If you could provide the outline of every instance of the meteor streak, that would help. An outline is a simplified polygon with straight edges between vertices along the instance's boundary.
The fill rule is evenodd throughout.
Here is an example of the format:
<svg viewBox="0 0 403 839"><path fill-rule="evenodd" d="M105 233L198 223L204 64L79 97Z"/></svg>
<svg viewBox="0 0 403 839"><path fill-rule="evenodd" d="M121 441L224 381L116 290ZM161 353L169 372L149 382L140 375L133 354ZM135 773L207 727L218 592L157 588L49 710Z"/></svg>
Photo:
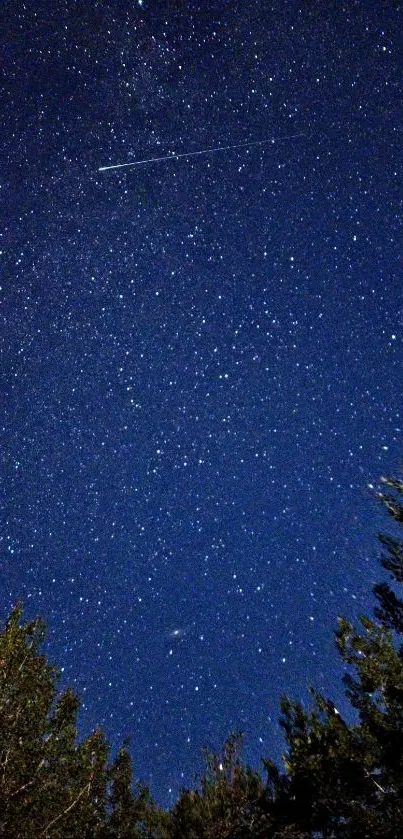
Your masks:
<svg viewBox="0 0 403 839"><path fill-rule="evenodd" d="M252 141L244 142L239 144L215 147L191 152L181 153L171 153L167 155L140 160L128 163L111 165L99 167L98 171L102 172L110 170L143 165L156 162L170 160L176 160L180 158L218 152L245 147L256 146L269 143L273 143L284 140L288 140L304 136L306 135L302 133L297 134L257 141Z"/></svg>

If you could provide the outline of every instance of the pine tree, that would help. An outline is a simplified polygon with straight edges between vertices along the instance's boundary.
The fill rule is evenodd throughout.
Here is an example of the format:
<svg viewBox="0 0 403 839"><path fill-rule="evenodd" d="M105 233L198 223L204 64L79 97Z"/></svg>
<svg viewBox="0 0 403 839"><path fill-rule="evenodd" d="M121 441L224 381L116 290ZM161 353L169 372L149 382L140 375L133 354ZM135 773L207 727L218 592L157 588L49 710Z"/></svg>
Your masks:
<svg viewBox="0 0 403 839"><path fill-rule="evenodd" d="M40 618L24 623L22 619L22 608L19 604L13 609L0 638L0 839L136 839L162 837L167 817L152 802L147 788L139 783L133 791L131 758L126 744L121 748L112 764L108 765L108 747L101 729L97 729L79 743L77 733L78 697L68 688L57 695L58 672L39 650L45 638L45 627Z"/></svg>
<svg viewBox="0 0 403 839"><path fill-rule="evenodd" d="M313 710L307 713L300 703L293 703L287 698L282 701L282 723L288 748L285 760L285 772L280 773L270 761L265 764L268 772L267 806L276 822L274 836L301 839L316 838L331 839L395 839L403 833L403 647L398 645L398 637L402 632L403 603L387 583L382 583L373 587L378 603L375 615L378 621L362 616L357 630L346 619L340 619L336 637L337 649L348 668L344 680L347 696L356 714L356 721L348 726L331 702L315 692ZM403 582L403 557L402 542L391 536L380 535L380 540L387 553L382 556L381 564L390 574L394 585ZM403 507L398 497L403 493L403 482L392 479L383 479L390 491L377 495L397 524L403 524Z"/></svg>
<svg viewBox="0 0 403 839"><path fill-rule="evenodd" d="M132 770L130 754L129 754L126 742L119 751L109 771L109 775L111 782L111 790L109 799L111 810L109 825L110 836L119 839L138 839L139 834L135 825L137 813L133 812L135 807L132 792Z"/></svg>
<svg viewBox="0 0 403 839"><path fill-rule="evenodd" d="M22 839L58 839L62 837L95 839L100 833L104 818L106 771L106 745L101 732L95 732L80 744L76 744L76 720L79 702L69 689L56 698L57 672L38 651L45 636L45 628L40 618L25 624L21 622L22 610L19 605L12 611L0 641L0 836Z"/></svg>
<svg viewBox="0 0 403 839"><path fill-rule="evenodd" d="M374 586L374 591L379 604L375 612L376 617L387 627L403 636L403 602L396 595L388 583L383 582ZM403 541L388 535L378 534L379 539L386 551L381 557L381 563L384 569L389 572L390 577L394 584L403 584ZM393 491L391 492L380 492L376 495L386 508L389 514L397 524L403 525L403 505L399 497L403 495L403 481L390 478L382 478L382 483Z"/></svg>
<svg viewBox="0 0 403 839"><path fill-rule="evenodd" d="M79 742L77 736L78 698L69 688L57 695L58 674L39 650L46 633L41 619L23 623L21 606L14 608L0 637L0 839L171 839L395 839L403 835L403 603L397 589L403 581L403 542L394 536L381 534L381 564L390 579L373 587L376 599L375 620L363 615L357 628L341 617L336 634L336 645L347 670L343 682L355 716L353 724L345 722L332 702L312 689L313 707L307 712L300 703L282 699L282 723L287 745L283 772L271 760L265 761L266 785L258 773L242 764L240 757L241 735L230 735L220 754L205 751L206 769L196 790L184 790L169 814L161 811L152 802L147 788L139 784L133 789L133 771L127 742L109 766L108 748L101 729ZM378 497L397 526L403 524L403 481L387 478Z"/></svg>
<svg viewBox="0 0 403 839"><path fill-rule="evenodd" d="M156 807L150 796L148 788L141 783L137 783L133 792L133 776L132 763L127 740L119 751L108 772L110 784L109 807L110 812L107 835L108 839L141 839L145 837L162 837L169 817Z"/></svg>
<svg viewBox="0 0 403 839"><path fill-rule="evenodd" d="M261 779L258 773L243 765L240 758L242 735L232 733L226 741L220 754L204 750L206 768L200 783L200 789L183 791L173 809L169 836L173 839L231 839L240 839L250 835L251 827L261 819L261 810L260 803L264 790Z"/></svg>

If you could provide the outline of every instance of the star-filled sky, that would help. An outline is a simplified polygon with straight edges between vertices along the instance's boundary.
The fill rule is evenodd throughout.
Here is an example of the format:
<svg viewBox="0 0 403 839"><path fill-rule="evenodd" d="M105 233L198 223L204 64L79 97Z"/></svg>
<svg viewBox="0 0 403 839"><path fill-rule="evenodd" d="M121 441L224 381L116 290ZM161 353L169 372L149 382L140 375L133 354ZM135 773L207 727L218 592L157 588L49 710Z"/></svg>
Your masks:
<svg viewBox="0 0 403 839"><path fill-rule="evenodd" d="M161 802L169 802L200 768L200 745L219 746L231 729L246 731L246 759L281 754L277 704L282 691L305 699L309 682L340 700L339 669L332 633L338 613L351 617L371 608L370 586L378 577L376 530L385 524L367 485L400 466L401 436L403 289L398 239L400 206L402 9L399 2L184 0L103 1L31 0L1 6L3 45L1 286L3 523L1 538L0 611L3 620L16 599L23 600L28 616L41 612L49 625L48 653L82 698L81 732L101 723L114 749L128 733L137 772ZM102 167L247 143L251 145L106 171Z"/></svg>

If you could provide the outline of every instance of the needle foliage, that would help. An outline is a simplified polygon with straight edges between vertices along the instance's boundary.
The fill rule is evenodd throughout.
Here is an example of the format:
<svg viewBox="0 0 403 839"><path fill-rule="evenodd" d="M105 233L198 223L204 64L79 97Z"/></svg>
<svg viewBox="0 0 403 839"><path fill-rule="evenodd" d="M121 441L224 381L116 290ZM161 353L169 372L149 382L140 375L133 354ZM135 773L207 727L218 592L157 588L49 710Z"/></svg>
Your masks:
<svg viewBox="0 0 403 839"><path fill-rule="evenodd" d="M81 741L77 735L78 697L69 689L58 693L58 674L41 650L46 630L40 618L24 622L21 604L13 609L0 636L0 838L9 839L240 839L398 839L403 833L403 603L398 590L403 581L403 542L395 535L379 534L382 550L380 562L389 579L374 586L375 601L374 617L362 616L356 626L340 617L335 635L337 650L345 666L344 686L355 722L347 723L330 700L313 690L310 710L286 697L282 700L280 720L286 745L282 769L265 759L263 775L241 762L241 735L231 734L219 754L205 753L205 772L194 789L184 789L169 812L156 806L145 786L133 783L132 762L127 742L111 761L108 746L100 728ZM403 525L403 480L384 478L377 498L397 526Z"/></svg>

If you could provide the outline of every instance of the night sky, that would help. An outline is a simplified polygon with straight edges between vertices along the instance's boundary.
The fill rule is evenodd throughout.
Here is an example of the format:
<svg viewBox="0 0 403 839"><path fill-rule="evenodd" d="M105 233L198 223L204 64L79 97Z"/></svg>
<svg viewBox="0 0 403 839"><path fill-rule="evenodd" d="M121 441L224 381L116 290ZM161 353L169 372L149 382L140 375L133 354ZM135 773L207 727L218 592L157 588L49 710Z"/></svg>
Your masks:
<svg viewBox="0 0 403 839"><path fill-rule="evenodd" d="M4 621L13 603L22 599L28 617L41 612L49 627L47 652L82 699L81 734L101 723L114 750L128 733L136 771L160 801L169 803L200 769L202 743L218 748L232 728L246 732L245 756L251 763L282 752L277 718L280 694L306 699L309 682L343 705L332 632L338 614L354 617L372 608L371 584L379 578L377 531L388 526L367 485L401 468L403 288L398 237L402 134L401 113L402 10L400 2L155 0L88 2L68 0L2 3L3 98L1 128L2 228L1 246L2 504L0 615ZM252 145L103 172L98 168L248 142Z"/></svg>

